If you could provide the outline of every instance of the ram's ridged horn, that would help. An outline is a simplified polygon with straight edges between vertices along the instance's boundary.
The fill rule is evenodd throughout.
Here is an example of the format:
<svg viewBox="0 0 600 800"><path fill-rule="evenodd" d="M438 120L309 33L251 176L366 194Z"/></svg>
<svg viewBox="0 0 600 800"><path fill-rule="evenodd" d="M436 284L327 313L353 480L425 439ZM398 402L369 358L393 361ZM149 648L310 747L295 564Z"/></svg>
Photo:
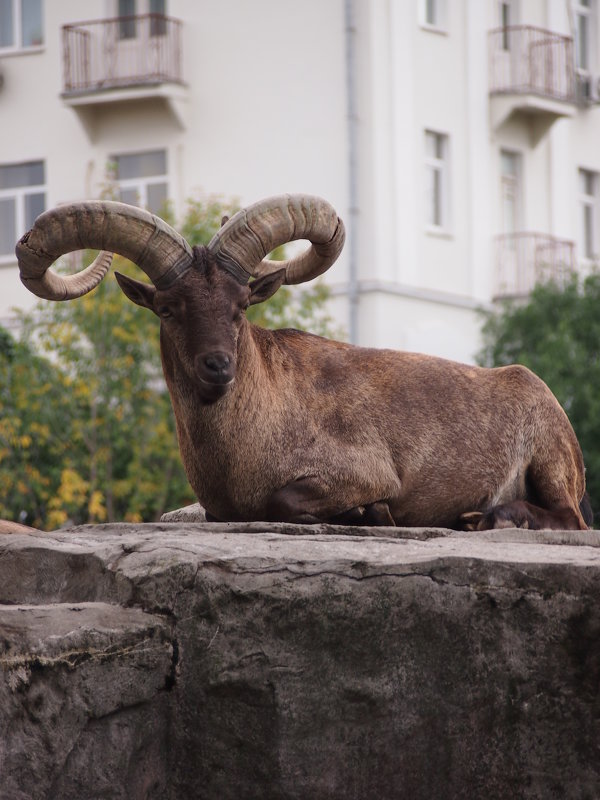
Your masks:
<svg viewBox="0 0 600 800"><path fill-rule="evenodd" d="M243 278L258 277L285 268L286 272L285 284L295 284L311 280L324 272L334 263L342 249L345 237L344 225L330 204L318 197L307 195L282 195L263 200L238 212L224 224L208 245L209 250L223 267ZM285 261L274 261L264 258L276 247L298 239L308 239L312 246L300 255Z"/></svg>
<svg viewBox="0 0 600 800"><path fill-rule="evenodd" d="M143 209L113 201L67 203L46 212L37 218L32 229L21 238L15 248L22 282L35 294L45 299L66 300L86 294L98 285L108 270L114 252L128 258L143 270L158 288L166 288L192 264L193 256L190 246L174 229L158 217ZM102 251L89 267L77 274L62 276L49 268L59 257L69 252L82 249L97 249Z"/></svg>

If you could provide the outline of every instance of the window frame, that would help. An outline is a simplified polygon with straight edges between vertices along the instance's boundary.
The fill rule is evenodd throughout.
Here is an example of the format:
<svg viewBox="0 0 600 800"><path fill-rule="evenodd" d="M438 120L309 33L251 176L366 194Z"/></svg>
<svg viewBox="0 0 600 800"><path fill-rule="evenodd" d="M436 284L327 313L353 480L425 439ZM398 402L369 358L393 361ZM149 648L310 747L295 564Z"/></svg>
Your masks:
<svg viewBox="0 0 600 800"><path fill-rule="evenodd" d="M167 148L157 148L150 150L146 150L123 152L111 155L109 161L114 165L113 169L114 181L119 198L122 191L136 190L139 199L134 205L149 210L153 213L160 213L160 209L150 209L148 205L148 189L152 186L165 185L165 202L169 201L169 161ZM143 155L152 153L164 153L165 169L164 173L126 178L118 178L118 158Z"/></svg>
<svg viewBox="0 0 600 800"><path fill-rule="evenodd" d="M506 53L510 52L511 48L511 41L510 30L518 25L519 11L517 0L498 0L498 26L502 31L502 51Z"/></svg>
<svg viewBox="0 0 600 800"><path fill-rule="evenodd" d="M451 233L450 184L450 137L447 132L427 128L424 132L424 149L425 185L425 229L427 233L447 235ZM431 172L437 173L439 177L439 197L431 201L427 192L429 184ZM441 147L441 155L432 156L428 154L427 149L428 136L436 136L436 150L438 142ZM439 209L440 222L431 221L435 214L430 205L430 201Z"/></svg>
<svg viewBox="0 0 600 800"><path fill-rule="evenodd" d="M578 171L578 178L579 182L578 193L580 214L579 243L581 250L580 261L588 263L597 261L599 256L600 224L600 172L580 167ZM591 208L591 228L589 232L591 241L591 253L588 252L587 210ZM588 177L592 179L593 187L591 194L582 187L582 179L586 181Z"/></svg>
<svg viewBox="0 0 600 800"><path fill-rule="evenodd" d="M0 45L0 56L11 54L39 52L45 48L43 2L40 1L40 14L39 18L40 36L40 41L32 44L23 45L23 34L24 30L23 19L23 0L9 0L12 8L12 43L7 45Z"/></svg>
<svg viewBox="0 0 600 800"><path fill-rule="evenodd" d="M578 74L582 76L588 76L595 71L596 63L596 50L594 46L595 39L596 17L596 0L590 0L589 5L585 5L579 0L574 0L572 7L573 11L575 58L575 67ZM586 21L585 46L586 64L580 64L581 50L581 40L579 34L579 19L583 17Z"/></svg>
<svg viewBox="0 0 600 800"><path fill-rule="evenodd" d="M128 0L132 5L132 11L122 11L121 6L122 0L116 0L117 10L117 16L119 21L118 34L119 41L123 41L127 40L136 39L138 35L136 15L138 17L138 10L136 6L136 0Z"/></svg>
<svg viewBox="0 0 600 800"><path fill-rule="evenodd" d="M448 7L447 0L420 0L419 7L419 12L420 26L425 30L444 34L448 34ZM431 2L434 12L435 19L431 22L428 18L428 6Z"/></svg>
<svg viewBox="0 0 600 800"><path fill-rule="evenodd" d="M501 216L501 230L503 234L515 234L523 232L524 228L523 210L524 208L523 153L519 151L506 148L501 148L499 152L500 162L500 196L501 206L500 210ZM514 229L509 230L506 221L504 210L504 205L509 190L514 202L515 216L515 222ZM515 169L514 174L509 174L503 170L502 162L504 155L514 159Z"/></svg>
<svg viewBox="0 0 600 800"><path fill-rule="evenodd" d="M43 193L44 197L44 209L46 209L47 191L47 187L46 164L44 159L35 159L28 161L9 163L0 163L0 168L42 163L44 171L44 184L30 184L16 187L0 188L0 200L11 199L15 199L15 245L20 237L30 228L33 220L26 220L26 197L30 195ZM15 263L16 258L13 251L5 254L0 253L0 265Z"/></svg>
<svg viewBox="0 0 600 800"><path fill-rule="evenodd" d="M123 13L121 9L121 0L115 0L115 15L120 21L118 29L118 37L119 41L137 40L140 36L140 29L137 18L141 16L150 16L147 35L151 38L165 36L166 32L167 0L140 0L129 0L132 4L132 10L127 13ZM161 3L163 7L161 11L153 11L152 7L157 1ZM139 8L141 4L144 8Z"/></svg>

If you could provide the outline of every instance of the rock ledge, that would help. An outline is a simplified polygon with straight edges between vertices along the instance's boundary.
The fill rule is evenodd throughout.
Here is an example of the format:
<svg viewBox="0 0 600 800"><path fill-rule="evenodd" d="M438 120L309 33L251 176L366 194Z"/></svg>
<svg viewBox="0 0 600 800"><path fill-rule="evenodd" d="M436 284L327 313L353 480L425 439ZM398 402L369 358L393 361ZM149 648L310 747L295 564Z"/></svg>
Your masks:
<svg viewBox="0 0 600 800"><path fill-rule="evenodd" d="M0 798L171 798L381 798L579 798L600 796L600 609L600 533L510 531L466 535L439 529L358 529L327 526L161 522L156 524L87 526L62 532L0 534Z"/></svg>

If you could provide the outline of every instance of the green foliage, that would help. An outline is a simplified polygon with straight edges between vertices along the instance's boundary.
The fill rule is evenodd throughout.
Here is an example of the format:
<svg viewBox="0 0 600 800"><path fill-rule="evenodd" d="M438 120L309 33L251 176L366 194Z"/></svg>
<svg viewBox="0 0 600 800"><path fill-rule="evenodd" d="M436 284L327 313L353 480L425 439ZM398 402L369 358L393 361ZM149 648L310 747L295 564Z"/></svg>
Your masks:
<svg viewBox="0 0 600 800"><path fill-rule="evenodd" d="M27 520L30 524L43 525L50 511L49 504L60 484L62 471L69 468L69 443L72 433L71 419L65 397L69 398L71 383L65 374L36 353L25 341L17 342L5 330L0 329L0 462L0 517L18 520L22 511L27 511Z"/></svg>
<svg viewBox="0 0 600 800"><path fill-rule="evenodd" d="M36 357L49 373L49 383L60 395L48 401L47 411L54 417L49 430L60 432L64 448L54 456L55 470L42 459L37 461L39 472L51 480L34 516L28 504L12 511L11 517L25 508L35 524L53 528L68 521L85 522L154 520L169 507L194 501L179 460L174 428L174 421L160 371L158 328L154 316L126 300L114 279L109 278L89 295L69 303L39 303L34 314L22 317L24 337L36 343L37 349L49 358ZM114 264L122 272L135 273L135 267L117 256ZM22 397L23 411L28 411L28 398Z"/></svg>
<svg viewBox="0 0 600 800"><path fill-rule="evenodd" d="M235 200L228 200L215 195L200 199L189 199L184 218L178 229L191 246L207 245L221 226L223 217L231 217L241 208ZM167 209L164 218L171 224L175 226L172 212Z"/></svg>
<svg viewBox="0 0 600 800"><path fill-rule="evenodd" d="M40 302L32 314L21 316L22 328L19 342L0 327L0 518L21 520L38 527L53 529L69 521L79 523L121 520L146 521L156 520L165 510L195 501L181 464L176 441L174 417L161 373L157 317L126 299L113 276L108 276L92 293L68 303ZM324 307L329 292L321 283L294 294L285 286L266 303L251 308L255 322L271 327L294 326L325 334L331 331ZM236 205L214 197L204 201L191 201L180 229L191 245L207 243L221 225L221 216L235 213ZM124 259L115 257L115 269L139 278L139 270ZM282 251L271 256L282 257Z"/></svg>
<svg viewBox="0 0 600 800"><path fill-rule="evenodd" d="M575 276L563 290L551 283L536 286L526 304L506 304L500 312L486 314L483 330L484 345L478 357L479 363L486 366L498 366L518 362L530 368L547 383L567 412L581 444L587 469L587 485L594 509L600 509L600 274L592 274L580 283Z"/></svg>

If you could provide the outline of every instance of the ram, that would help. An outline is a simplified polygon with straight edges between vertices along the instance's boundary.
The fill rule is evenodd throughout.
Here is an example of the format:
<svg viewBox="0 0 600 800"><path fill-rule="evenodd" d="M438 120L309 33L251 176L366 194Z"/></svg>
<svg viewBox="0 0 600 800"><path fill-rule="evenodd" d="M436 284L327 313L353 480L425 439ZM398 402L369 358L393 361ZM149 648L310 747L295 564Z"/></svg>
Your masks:
<svg viewBox="0 0 600 800"><path fill-rule="evenodd" d="M151 285L116 273L122 291L134 302L151 310L159 318L162 365L174 410L180 451L190 484L211 519L223 521L258 520L305 522L342 521L354 523L481 528L513 526L585 529L592 518L585 497L584 466L580 447L565 413L545 384L523 366L485 369L418 354L356 347L293 330L266 330L251 324L244 315L249 305L267 300L282 284L297 284L322 274L338 257L344 242L344 226L329 203L310 195L282 195L254 204L225 222L207 247L192 247L164 221L144 210L114 202L84 202L60 206L41 215L16 246L22 282L39 297L64 301L87 293L104 278L115 251L137 264L150 277ZM71 276L60 276L49 267L60 255L85 247L102 251L88 268ZM275 247L299 239L309 239L310 247L284 263L265 258Z"/></svg>

